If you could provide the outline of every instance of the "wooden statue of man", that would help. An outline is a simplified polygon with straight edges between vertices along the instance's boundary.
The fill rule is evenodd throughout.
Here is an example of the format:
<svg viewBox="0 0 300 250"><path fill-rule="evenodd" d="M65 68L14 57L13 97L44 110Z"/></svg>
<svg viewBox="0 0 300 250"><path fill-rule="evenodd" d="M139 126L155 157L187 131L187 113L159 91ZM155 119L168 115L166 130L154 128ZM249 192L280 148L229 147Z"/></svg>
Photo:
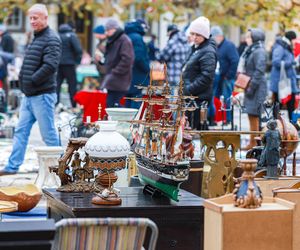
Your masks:
<svg viewBox="0 0 300 250"><path fill-rule="evenodd" d="M264 144L264 149L263 149L259 163L259 166L266 167L267 169L267 176L264 178L277 179L278 177L278 163L280 159L280 152L281 136L279 131L277 128L277 124L276 120L270 120L267 124L268 129L262 139L262 141Z"/></svg>

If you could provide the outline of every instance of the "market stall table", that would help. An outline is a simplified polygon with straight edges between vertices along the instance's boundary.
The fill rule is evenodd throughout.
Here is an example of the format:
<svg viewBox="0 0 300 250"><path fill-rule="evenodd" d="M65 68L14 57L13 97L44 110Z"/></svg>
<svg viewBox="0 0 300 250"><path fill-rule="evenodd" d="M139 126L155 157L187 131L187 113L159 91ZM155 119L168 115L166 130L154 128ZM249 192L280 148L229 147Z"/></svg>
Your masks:
<svg viewBox="0 0 300 250"><path fill-rule="evenodd" d="M175 202L165 197L152 198L151 196L143 194L143 187L124 187L120 189L120 196L122 199L122 204L118 206L105 206L93 205L91 202L94 193L68 193L58 192L53 189L42 189L47 199L47 208L48 218L52 218L57 221L63 218L82 217L144 217L149 218L155 222L159 229L159 235L157 249L161 249L165 250L172 249L179 249L183 250L190 249L203 249L203 223L204 218L203 199L186 191L182 190L180 192L179 202Z"/></svg>

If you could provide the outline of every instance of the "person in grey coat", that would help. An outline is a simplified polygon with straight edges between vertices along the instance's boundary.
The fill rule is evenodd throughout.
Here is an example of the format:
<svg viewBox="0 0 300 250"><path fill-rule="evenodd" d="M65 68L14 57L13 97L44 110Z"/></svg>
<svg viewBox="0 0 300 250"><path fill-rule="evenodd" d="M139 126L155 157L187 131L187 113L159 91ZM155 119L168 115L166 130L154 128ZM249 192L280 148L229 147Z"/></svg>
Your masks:
<svg viewBox="0 0 300 250"><path fill-rule="evenodd" d="M245 91L244 103L245 111L248 115L250 126L250 131L259 131L259 118L261 111L262 105L264 101L267 94L267 87L265 75L266 69L266 61L267 57L264 45L265 35L262 29L252 28L254 29L249 29L246 35L247 48L244 51L240 59L238 68L238 72L243 73L251 77L251 79L248 87ZM247 150L255 146L255 142L254 135L251 135L249 144L244 148Z"/></svg>

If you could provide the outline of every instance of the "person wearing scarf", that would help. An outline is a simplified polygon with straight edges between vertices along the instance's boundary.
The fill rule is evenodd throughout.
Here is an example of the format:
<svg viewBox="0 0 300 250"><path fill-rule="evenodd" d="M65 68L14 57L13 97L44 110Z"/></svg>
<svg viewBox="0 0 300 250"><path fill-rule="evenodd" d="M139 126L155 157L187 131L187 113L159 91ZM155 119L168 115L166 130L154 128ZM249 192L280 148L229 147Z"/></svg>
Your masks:
<svg viewBox="0 0 300 250"><path fill-rule="evenodd" d="M292 91L292 95L291 100L286 103L287 108L290 121L292 118L292 113L296 107L294 107L295 101L295 93L298 92L296 76L296 73L293 67L294 61L293 46L293 42L296 38L296 33L293 31L287 31L283 37L278 37L276 40L274 45L272 49L272 67L270 77L270 89L273 94L273 100L279 102L278 93L278 88L280 77L280 73L281 63L284 62L287 77L291 80Z"/></svg>
<svg viewBox="0 0 300 250"><path fill-rule="evenodd" d="M237 72L243 73L251 77L251 79L248 87L245 91L244 103L245 111L248 115L250 128L250 131L259 131L259 119L263 103L267 94L267 87L265 75L266 67L266 61L267 57L266 52L264 46L265 35L263 30L257 28L253 28L248 30L246 34L246 38L247 46L244 51L240 59ZM251 135L249 144L243 149L247 150L256 145L255 140L255 135Z"/></svg>

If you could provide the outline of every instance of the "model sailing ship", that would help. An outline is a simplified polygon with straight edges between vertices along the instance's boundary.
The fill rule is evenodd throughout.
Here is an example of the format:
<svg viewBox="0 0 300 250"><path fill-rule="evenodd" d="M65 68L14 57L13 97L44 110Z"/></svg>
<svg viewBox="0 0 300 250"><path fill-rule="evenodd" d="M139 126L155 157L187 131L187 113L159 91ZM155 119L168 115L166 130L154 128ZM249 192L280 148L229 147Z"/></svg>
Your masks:
<svg viewBox="0 0 300 250"><path fill-rule="evenodd" d="M140 98L131 98L131 100L142 102L140 109L132 123L131 127L133 136L133 150L136 156L139 178L141 182L146 185L145 189L158 191L178 202L178 195L180 184L189 178L190 161L193 157L194 153L194 147L192 143L192 137L188 132L188 123L185 115L185 111L194 111L197 107L189 105L196 97L183 95L183 83L181 79L178 89L178 96L171 95L171 88L167 81L156 85L150 74L150 82L149 86L137 86L138 88L146 90L146 97ZM159 111L159 115L155 115L155 109Z"/></svg>

